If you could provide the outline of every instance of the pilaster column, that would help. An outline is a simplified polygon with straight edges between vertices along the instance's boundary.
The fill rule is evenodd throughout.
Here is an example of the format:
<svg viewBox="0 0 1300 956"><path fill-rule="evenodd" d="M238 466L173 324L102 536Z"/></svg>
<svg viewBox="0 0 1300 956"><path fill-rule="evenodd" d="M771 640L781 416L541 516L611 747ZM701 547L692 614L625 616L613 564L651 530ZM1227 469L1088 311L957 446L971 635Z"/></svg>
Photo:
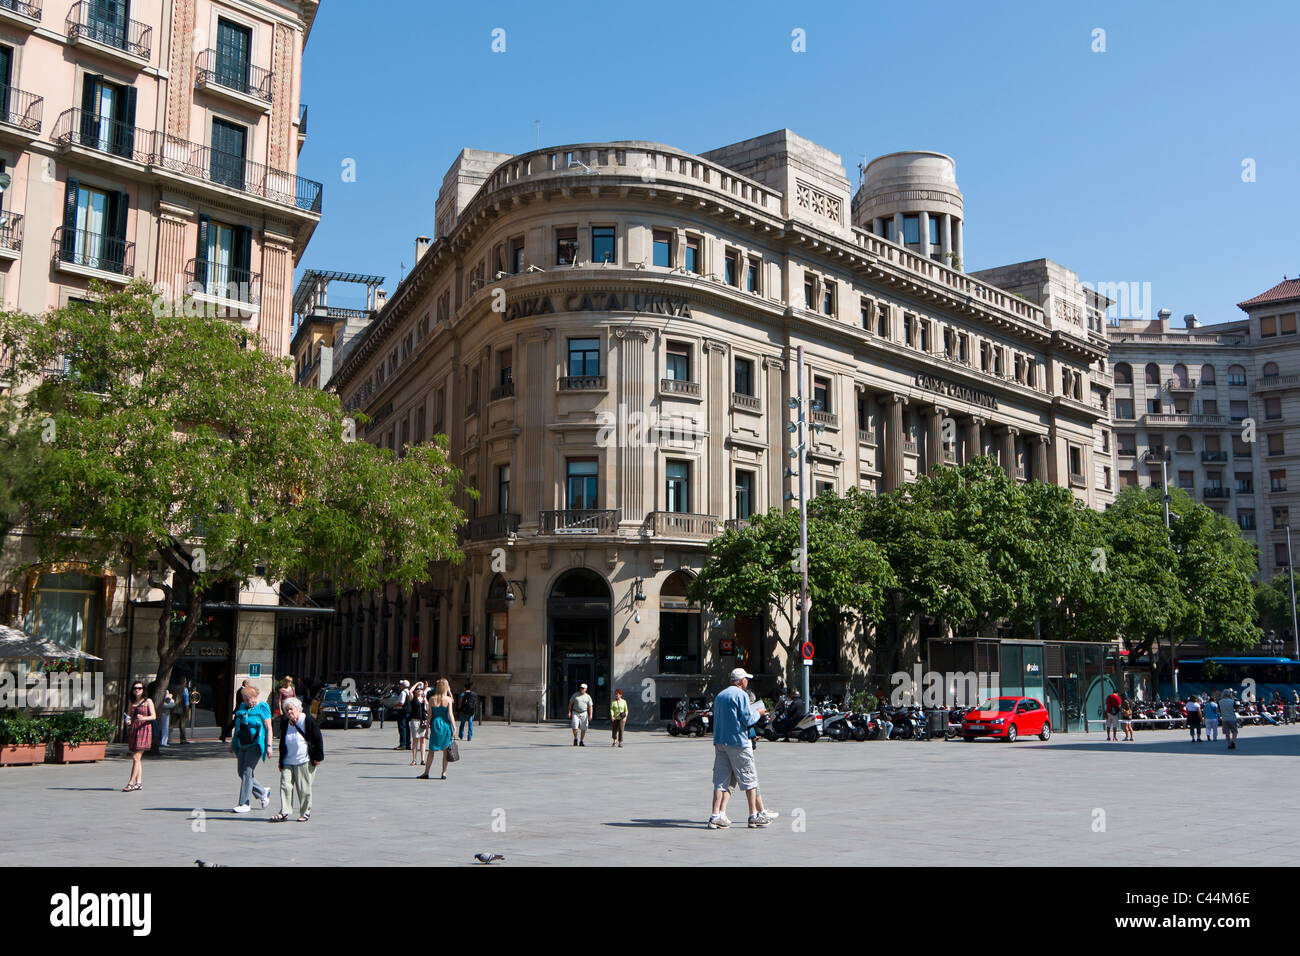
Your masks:
<svg viewBox="0 0 1300 956"><path fill-rule="evenodd" d="M904 457L903 444L905 437L903 422L903 407L908 400L901 394L893 393L882 398L881 402L884 407L883 421L885 433L884 442L886 459L884 472L885 490L890 491L902 486L904 482Z"/></svg>
<svg viewBox="0 0 1300 956"><path fill-rule="evenodd" d="M702 464L708 472L708 500L703 507L694 507L697 512L725 517L729 512L726 493L729 456L725 452L726 419L730 396L729 392L730 378L727 373L726 361L727 349L723 342L705 339L704 349L707 360L708 380L702 384L707 403L708 441L708 454Z"/></svg>
<svg viewBox="0 0 1300 956"><path fill-rule="evenodd" d="M986 422L982 417L972 416L967 425L966 445L963 462L967 463L984 454L981 428Z"/></svg>
<svg viewBox="0 0 1300 956"><path fill-rule="evenodd" d="M1047 447L1050 438L1046 435L1037 435L1034 440L1033 478L1044 482L1048 481L1048 456Z"/></svg>
<svg viewBox="0 0 1300 956"><path fill-rule="evenodd" d="M549 329L533 329L520 336L520 361L516 364L524 373L517 382L517 412L522 411L522 453L516 457L514 481L522 488L519 510L522 524L534 524L540 511L553 507L551 496L544 494L544 476L551 470L544 460L546 448L546 416L549 397L555 387L548 372L546 357L546 344L550 336ZM461 417L449 412L453 421Z"/></svg>
<svg viewBox="0 0 1300 956"><path fill-rule="evenodd" d="M926 470L928 471L943 463L943 445L942 440L943 420L948 413L947 409L937 404L931 407L926 459Z"/></svg>
<svg viewBox="0 0 1300 956"><path fill-rule="evenodd" d="M961 271L964 271L965 262L964 257L964 222L960 219L954 220L955 233L953 239L954 251L956 254L958 262L956 267Z"/></svg>
<svg viewBox="0 0 1300 956"><path fill-rule="evenodd" d="M176 301L181 301L188 279L184 272L187 228L196 217L193 210L175 204L158 201L159 237L155 277L158 283L166 283Z"/></svg>
<svg viewBox="0 0 1300 956"><path fill-rule="evenodd" d="M929 258L931 249L929 239L929 222L930 214L924 210L919 213L919 230L918 234L920 243L919 248L920 253L924 258Z"/></svg>
<svg viewBox="0 0 1300 956"><path fill-rule="evenodd" d="M646 374L648 348L653 332L642 328L626 327L615 329L613 333L618 346L619 380L616 406L625 406L628 422L645 421L649 394L652 390L653 376L648 381ZM647 500L647 458L643 442L617 441L613 453L617 458L618 498L613 507L621 509L621 520L640 524L652 506ZM608 461L605 474L610 474Z"/></svg>
<svg viewBox="0 0 1300 956"><path fill-rule="evenodd" d="M779 505L783 500L786 483L784 470L793 464L787 453L794 443L784 424L788 419L788 400L791 396L789 377L785 374L786 362L781 358L769 357L763 359L762 364L767 389L764 420L767 428L769 453L765 457L767 462L768 494L766 501L767 505Z"/></svg>
<svg viewBox="0 0 1300 956"><path fill-rule="evenodd" d="M1001 434L1001 464L1008 477L1014 480L1016 476L1015 440L1019 433L1016 427L1006 427Z"/></svg>
<svg viewBox="0 0 1300 956"><path fill-rule="evenodd" d="M288 354L292 316L293 238L264 230L262 238L262 287L259 313L255 314L250 327L256 327L262 337L262 349L277 358Z"/></svg>
<svg viewBox="0 0 1300 956"><path fill-rule="evenodd" d="M953 246L953 242L952 231L953 223L951 214L946 213L941 216L940 229L941 251L943 258L944 264L951 266L952 264L949 254L951 253Z"/></svg>
<svg viewBox="0 0 1300 956"><path fill-rule="evenodd" d="M895 242L900 245L905 245L904 238L903 212L896 212L893 217L894 221Z"/></svg>

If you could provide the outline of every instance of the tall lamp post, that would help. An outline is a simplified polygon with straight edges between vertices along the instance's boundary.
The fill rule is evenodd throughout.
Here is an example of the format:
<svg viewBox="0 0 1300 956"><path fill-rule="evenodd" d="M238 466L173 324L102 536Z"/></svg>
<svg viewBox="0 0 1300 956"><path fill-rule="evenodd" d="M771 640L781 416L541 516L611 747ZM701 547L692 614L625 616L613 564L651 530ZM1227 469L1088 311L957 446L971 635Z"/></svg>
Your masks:
<svg viewBox="0 0 1300 956"><path fill-rule="evenodd" d="M1163 514L1167 537L1171 537L1170 512L1170 497L1167 475L1167 459L1163 448L1160 453L1162 480ZM1169 634L1173 691L1176 700L1178 697L1178 673L1176 643L1171 627Z"/></svg>
<svg viewBox="0 0 1300 956"><path fill-rule="evenodd" d="M1288 567L1291 607L1293 627L1292 634L1295 645L1296 658L1300 660L1300 629L1297 629L1297 616L1295 595L1294 572L1291 544L1291 534L1288 522L1287 533Z"/></svg>
<svg viewBox="0 0 1300 956"><path fill-rule="evenodd" d="M801 580L800 615L802 674L802 694L805 701L810 701L810 674L812 659L803 652L810 642L810 618L808 604L807 484L807 449L809 429L804 391L804 351L802 345L796 348L796 376L797 380L796 397L791 404L797 409L796 436L798 441L791 454L797 454L798 468L798 494L800 542L797 558Z"/></svg>

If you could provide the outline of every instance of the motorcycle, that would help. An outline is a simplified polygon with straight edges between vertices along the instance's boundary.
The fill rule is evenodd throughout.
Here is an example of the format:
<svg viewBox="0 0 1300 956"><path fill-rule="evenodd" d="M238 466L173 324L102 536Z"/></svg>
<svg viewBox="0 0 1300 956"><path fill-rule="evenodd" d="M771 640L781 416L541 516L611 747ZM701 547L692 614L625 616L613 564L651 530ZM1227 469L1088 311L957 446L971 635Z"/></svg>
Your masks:
<svg viewBox="0 0 1300 956"><path fill-rule="evenodd" d="M667 730L670 736L703 736L710 732L711 722L711 710L699 702L694 702L684 697L678 701L671 718L667 723Z"/></svg>
<svg viewBox="0 0 1300 956"><path fill-rule="evenodd" d="M953 707L948 712L948 720L945 730L945 740L952 740L962 736L962 723L965 716L972 708L966 707Z"/></svg>
<svg viewBox="0 0 1300 956"><path fill-rule="evenodd" d="M802 713L792 707L789 701L778 712L771 724L764 731L764 736L769 740L782 739L788 741L791 737L815 743L822 734L822 716L815 707Z"/></svg>
<svg viewBox="0 0 1300 956"><path fill-rule="evenodd" d="M841 710L835 705L826 700L821 707L822 723L821 731L832 740L837 741L849 740L853 733L853 726L850 720L851 714L846 710Z"/></svg>

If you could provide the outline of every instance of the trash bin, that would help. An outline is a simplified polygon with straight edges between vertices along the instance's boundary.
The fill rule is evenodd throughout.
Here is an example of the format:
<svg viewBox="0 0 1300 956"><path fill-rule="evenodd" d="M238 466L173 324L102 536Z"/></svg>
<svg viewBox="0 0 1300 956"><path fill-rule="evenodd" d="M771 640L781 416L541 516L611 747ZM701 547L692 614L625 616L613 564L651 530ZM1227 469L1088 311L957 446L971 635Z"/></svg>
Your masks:
<svg viewBox="0 0 1300 956"><path fill-rule="evenodd" d="M927 711L927 726L929 738L943 740L945 737L948 720L948 709L938 709Z"/></svg>

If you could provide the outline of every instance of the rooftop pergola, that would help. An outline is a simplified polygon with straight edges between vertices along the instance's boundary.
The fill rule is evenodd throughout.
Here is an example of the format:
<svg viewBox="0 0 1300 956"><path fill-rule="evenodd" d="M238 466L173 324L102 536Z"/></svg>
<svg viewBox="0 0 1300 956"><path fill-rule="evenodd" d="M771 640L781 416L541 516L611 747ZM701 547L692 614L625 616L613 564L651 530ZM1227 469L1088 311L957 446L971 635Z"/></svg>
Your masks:
<svg viewBox="0 0 1300 956"><path fill-rule="evenodd" d="M302 276L295 290L293 299L294 329L295 333L305 317L318 309L323 311L328 308L327 297L329 284L339 282L365 286L367 290L366 301L366 311L373 311L376 306L376 291L385 280L383 276L335 271L307 270Z"/></svg>

